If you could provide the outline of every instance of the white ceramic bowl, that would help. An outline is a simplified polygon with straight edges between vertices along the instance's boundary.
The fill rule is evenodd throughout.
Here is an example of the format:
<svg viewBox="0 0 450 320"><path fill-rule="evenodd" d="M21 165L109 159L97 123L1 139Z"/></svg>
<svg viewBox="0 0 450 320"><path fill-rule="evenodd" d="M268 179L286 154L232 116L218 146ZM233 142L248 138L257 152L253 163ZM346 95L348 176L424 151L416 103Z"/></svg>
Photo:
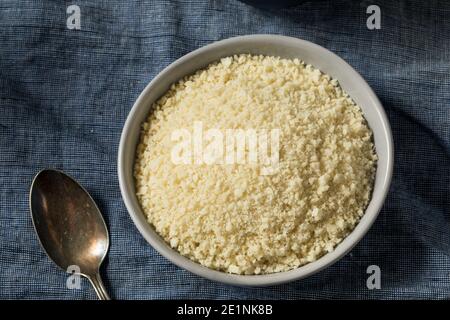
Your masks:
<svg viewBox="0 0 450 320"><path fill-rule="evenodd" d="M282 283L306 277L336 262L354 247L366 233L375 220L382 206L390 185L393 168L393 141L387 117L380 102L370 87L358 73L343 60L328 50L313 43L295 38L276 35L249 35L227 39L213 43L192 52L175 61L158 74L147 86L138 98L130 112L123 129L118 154L118 175L122 197L133 221L144 238L162 255L177 265L205 278L235 285L262 286ZM149 114L152 103L165 93L171 84L221 58L240 53L246 53L279 56L286 58L298 58L339 80L341 86L361 108L370 127L373 131L378 161L373 195L364 215L354 230L332 251L316 261L290 271L264 275L234 275L207 268L181 255L167 244L146 221L135 194L133 171L135 151L139 138L141 124Z"/></svg>

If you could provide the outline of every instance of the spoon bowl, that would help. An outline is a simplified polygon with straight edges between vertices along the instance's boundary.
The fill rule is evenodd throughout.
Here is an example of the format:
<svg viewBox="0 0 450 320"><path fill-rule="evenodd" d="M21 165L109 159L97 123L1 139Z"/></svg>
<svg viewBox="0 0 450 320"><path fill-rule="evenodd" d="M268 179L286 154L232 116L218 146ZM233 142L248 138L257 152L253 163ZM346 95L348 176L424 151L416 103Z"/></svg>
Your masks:
<svg viewBox="0 0 450 320"><path fill-rule="evenodd" d="M41 244L50 259L63 270L67 271L69 267L76 266L77 273L89 279L100 299L110 299L99 276L99 268L109 248L109 237L107 228L99 209L87 191L72 178L58 170L45 169L39 172L33 180L30 192L30 206L33 223Z"/></svg>

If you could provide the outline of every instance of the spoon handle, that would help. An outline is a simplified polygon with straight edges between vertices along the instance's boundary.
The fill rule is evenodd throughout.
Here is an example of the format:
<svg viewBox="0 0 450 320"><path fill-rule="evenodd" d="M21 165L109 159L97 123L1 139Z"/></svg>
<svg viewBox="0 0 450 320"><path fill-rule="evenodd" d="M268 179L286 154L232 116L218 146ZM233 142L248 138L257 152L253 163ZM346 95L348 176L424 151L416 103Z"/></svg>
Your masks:
<svg viewBox="0 0 450 320"><path fill-rule="evenodd" d="M88 278L95 290L97 295L100 300L111 300L110 296L109 296L103 283L100 276L99 272L98 272L93 276L89 276Z"/></svg>

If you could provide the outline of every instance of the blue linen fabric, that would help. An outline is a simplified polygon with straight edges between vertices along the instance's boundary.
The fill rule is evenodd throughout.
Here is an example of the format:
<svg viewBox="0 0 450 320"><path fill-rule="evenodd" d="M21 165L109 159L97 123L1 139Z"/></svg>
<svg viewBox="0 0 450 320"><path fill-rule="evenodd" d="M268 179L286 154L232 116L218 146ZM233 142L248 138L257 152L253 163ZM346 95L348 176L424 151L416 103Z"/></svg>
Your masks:
<svg viewBox="0 0 450 320"><path fill-rule="evenodd" d="M94 291L84 279L79 290L66 288L67 274L58 269L47 257L41 248L33 229L28 208L28 193L33 174L45 167L60 168L78 179L92 195L103 213L110 231L111 247L101 271L112 297L120 299L222 298L235 299L410 299L414 298L437 299L450 298L450 4L443 1L311 1L289 9L273 10L259 9L234 0L185 0L169 1L133 0L23 1L1 0L0 8L0 299L96 299ZM389 195L378 219L367 235L347 256L332 266L306 279L287 284L263 288L240 288L209 281L179 268L158 254L140 235L130 219L120 195L116 170L117 152L121 129L135 99L152 78L172 61L191 51L214 41L234 36L257 33L282 34L312 41L336 53L361 73L381 99L391 122L395 143L395 171ZM376 3L381 9L381 30L370 30L366 27L367 7ZM81 30L68 30L66 8L73 3L81 8ZM378 265L381 269L381 289L369 290L366 285L368 265Z"/></svg>

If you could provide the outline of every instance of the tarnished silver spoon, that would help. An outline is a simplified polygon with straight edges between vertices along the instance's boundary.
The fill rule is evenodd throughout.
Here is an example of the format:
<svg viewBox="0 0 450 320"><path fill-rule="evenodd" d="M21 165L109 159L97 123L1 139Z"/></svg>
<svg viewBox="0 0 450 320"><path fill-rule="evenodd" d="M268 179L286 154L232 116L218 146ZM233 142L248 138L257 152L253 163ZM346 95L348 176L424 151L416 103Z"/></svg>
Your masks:
<svg viewBox="0 0 450 320"><path fill-rule="evenodd" d="M100 278L99 269L109 247L109 237L107 227L97 206L86 190L73 179L59 170L46 169L41 171L34 177L30 192L30 207L33 223L41 244L49 257L63 270L67 271L69 267L79 269L79 274L90 280L100 300L111 300Z"/></svg>

